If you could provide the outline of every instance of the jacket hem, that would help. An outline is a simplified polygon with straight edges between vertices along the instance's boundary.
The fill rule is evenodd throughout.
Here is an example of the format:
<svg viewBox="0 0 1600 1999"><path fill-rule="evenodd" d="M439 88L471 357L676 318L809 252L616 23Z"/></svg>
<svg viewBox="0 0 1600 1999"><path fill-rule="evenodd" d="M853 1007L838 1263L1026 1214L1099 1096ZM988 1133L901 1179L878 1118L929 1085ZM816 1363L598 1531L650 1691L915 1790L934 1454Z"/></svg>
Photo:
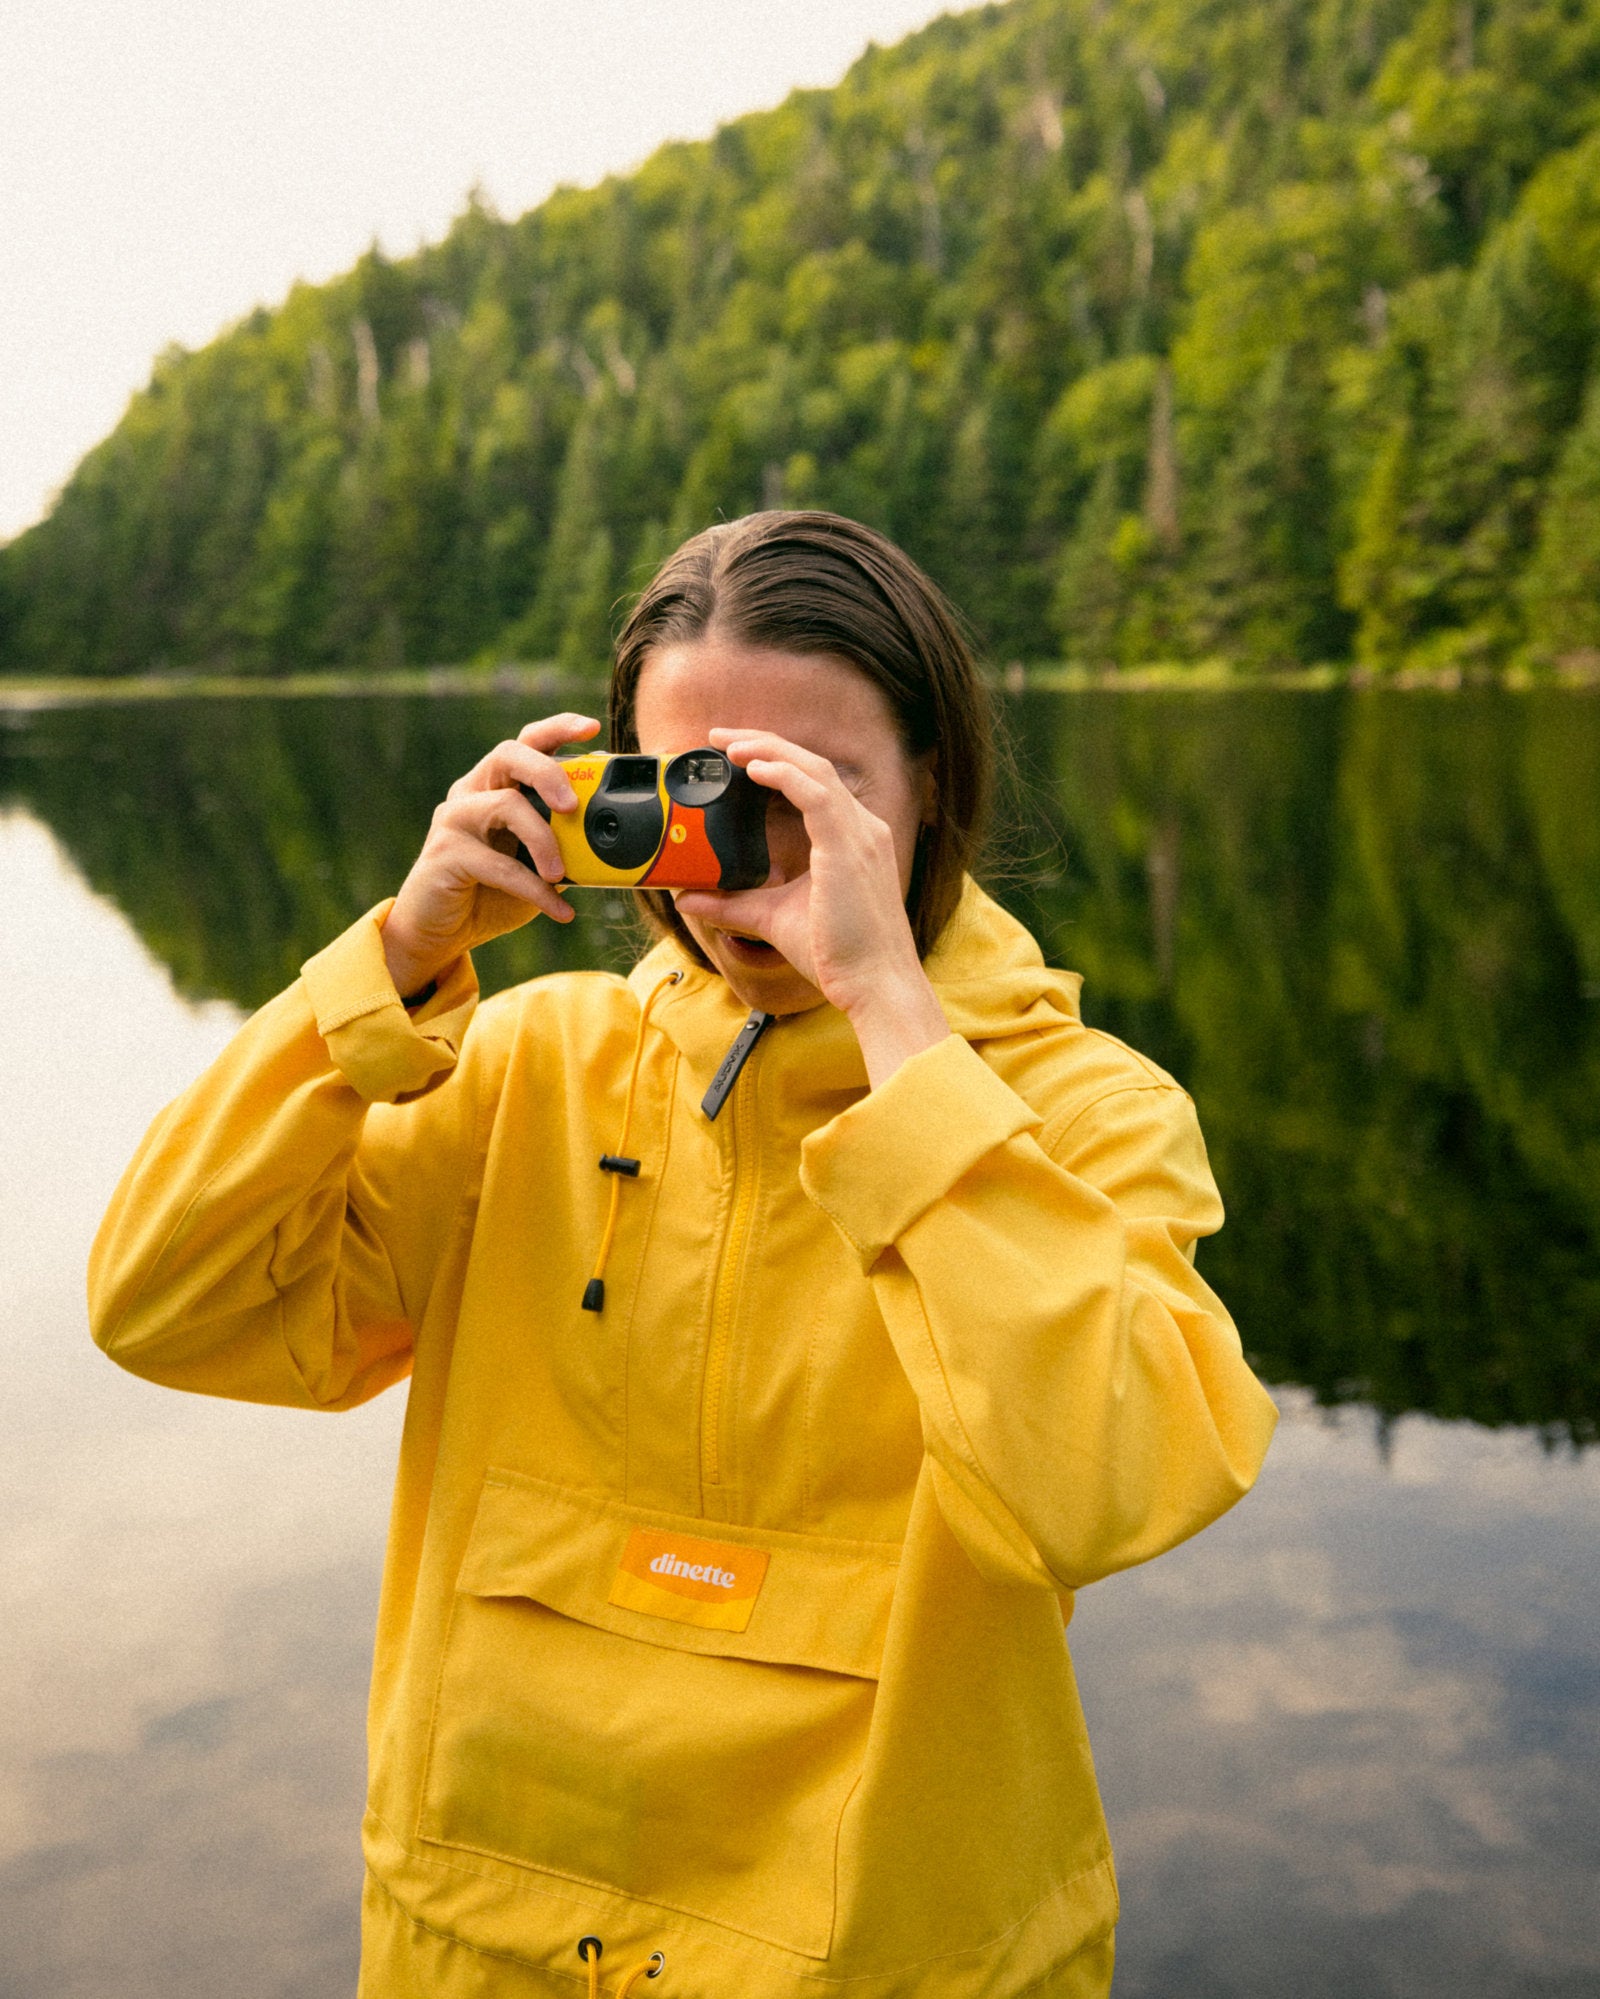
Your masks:
<svg viewBox="0 0 1600 1999"><path fill-rule="evenodd" d="M458 1855L421 1854L369 1807L363 1831L368 1871L400 1917L453 1946L565 1981L574 1976L559 1962L590 1929L624 1952L661 1947L687 1973L689 1991L724 1989L732 1980L748 1999L814 1999L821 1993L844 1999L902 1999L910 1980L936 1979L941 1999L1027 1999L1066 1972L1073 1959L1114 1932L1119 1902L1109 1847L1061 1880L1013 1922L983 1940L894 1965L852 1973L834 1973L787 1951L614 1891L552 1876L515 1883Z"/></svg>

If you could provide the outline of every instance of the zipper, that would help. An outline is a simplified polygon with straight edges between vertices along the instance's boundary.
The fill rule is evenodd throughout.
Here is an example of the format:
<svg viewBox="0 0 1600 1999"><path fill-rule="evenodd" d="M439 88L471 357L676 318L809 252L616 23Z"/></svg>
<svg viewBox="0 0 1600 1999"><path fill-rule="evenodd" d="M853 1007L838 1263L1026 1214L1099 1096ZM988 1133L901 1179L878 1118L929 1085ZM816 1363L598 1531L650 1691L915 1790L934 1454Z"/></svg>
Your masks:
<svg viewBox="0 0 1600 1999"><path fill-rule="evenodd" d="M732 1337L735 1304L745 1245L752 1218L757 1175L750 1165L741 1165L755 1145L755 1070L760 1050L753 1047L734 1089L734 1125L732 1137L733 1193L732 1211L714 1294L701 1415L701 1484L719 1486L721 1475L720 1433L725 1382Z"/></svg>

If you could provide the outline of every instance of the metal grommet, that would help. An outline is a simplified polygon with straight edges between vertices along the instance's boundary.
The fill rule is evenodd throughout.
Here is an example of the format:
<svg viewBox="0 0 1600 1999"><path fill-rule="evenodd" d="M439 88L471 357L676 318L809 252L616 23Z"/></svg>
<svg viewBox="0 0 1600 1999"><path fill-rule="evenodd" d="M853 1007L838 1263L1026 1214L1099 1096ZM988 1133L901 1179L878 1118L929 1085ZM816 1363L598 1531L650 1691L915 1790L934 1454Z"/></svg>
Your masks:
<svg viewBox="0 0 1600 1999"><path fill-rule="evenodd" d="M646 1973L646 1978L653 1979L658 1977L665 1968L666 1959L664 1953L658 1950L652 1953L650 1961L650 1968Z"/></svg>
<svg viewBox="0 0 1600 1999"><path fill-rule="evenodd" d="M593 1946L593 1954L598 1959L603 1953L603 1945L601 1939L593 1935L586 1935L578 1941L577 1949L581 1961L587 1962L590 1955L589 1947Z"/></svg>

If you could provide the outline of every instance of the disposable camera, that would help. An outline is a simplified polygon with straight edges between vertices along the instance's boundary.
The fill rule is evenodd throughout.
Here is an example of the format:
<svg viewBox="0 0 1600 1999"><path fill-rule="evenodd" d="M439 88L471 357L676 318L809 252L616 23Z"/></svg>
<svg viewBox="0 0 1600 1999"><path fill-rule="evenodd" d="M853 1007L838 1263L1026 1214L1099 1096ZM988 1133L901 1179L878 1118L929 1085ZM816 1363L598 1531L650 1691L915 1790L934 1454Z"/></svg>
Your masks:
<svg viewBox="0 0 1600 1999"><path fill-rule="evenodd" d="M554 831L564 866L564 884L635 889L712 888L738 891L763 884L770 870L765 834L768 793L721 752L706 746L665 759L650 755L593 753L559 760L578 798L575 810L555 812L529 785L519 787ZM531 865L525 849L518 856Z"/></svg>

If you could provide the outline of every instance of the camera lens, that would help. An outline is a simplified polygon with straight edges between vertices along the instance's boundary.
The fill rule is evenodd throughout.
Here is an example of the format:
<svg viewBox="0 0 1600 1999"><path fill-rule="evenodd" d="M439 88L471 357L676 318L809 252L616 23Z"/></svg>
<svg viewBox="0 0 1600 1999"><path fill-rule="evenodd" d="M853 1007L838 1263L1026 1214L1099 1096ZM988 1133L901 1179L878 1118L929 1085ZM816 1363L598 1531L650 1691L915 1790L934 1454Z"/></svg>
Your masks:
<svg viewBox="0 0 1600 1999"><path fill-rule="evenodd" d="M592 843L598 847L608 848L615 845L621 830L620 818L614 809L606 808L591 814L588 829Z"/></svg>

